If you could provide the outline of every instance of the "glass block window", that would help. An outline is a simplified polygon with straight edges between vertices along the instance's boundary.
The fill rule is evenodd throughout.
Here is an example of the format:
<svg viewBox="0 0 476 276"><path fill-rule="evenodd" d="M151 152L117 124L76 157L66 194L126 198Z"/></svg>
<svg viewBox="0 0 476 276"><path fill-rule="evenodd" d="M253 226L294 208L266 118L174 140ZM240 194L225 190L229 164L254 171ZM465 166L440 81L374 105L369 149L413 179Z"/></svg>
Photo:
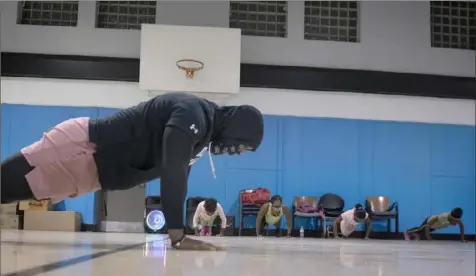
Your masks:
<svg viewBox="0 0 476 276"><path fill-rule="evenodd" d="M471 49L476 50L476 2L462 1L432 1L430 5L431 9L431 46L441 48Z"/></svg>
<svg viewBox="0 0 476 276"><path fill-rule="evenodd" d="M73 27L77 26L78 18L78 1L19 1L19 5L17 23L27 25L37 25L60 26L69 26Z"/></svg>
<svg viewBox="0 0 476 276"><path fill-rule="evenodd" d="M142 23L146 23L155 24L156 20L156 15L157 1L97 1L96 26L97 28L118 29L135 29L140 30Z"/></svg>
<svg viewBox="0 0 476 276"><path fill-rule="evenodd" d="M304 19L305 31L304 36L306 40L323 40L334 41L355 42L359 42L358 18L359 10L359 5L357 1L305 1L305 15Z"/></svg>
<svg viewBox="0 0 476 276"><path fill-rule="evenodd" d="M229 28L240 28L243 35L273 37L287 37L287 1L230 1L230 7Z"/></svg>

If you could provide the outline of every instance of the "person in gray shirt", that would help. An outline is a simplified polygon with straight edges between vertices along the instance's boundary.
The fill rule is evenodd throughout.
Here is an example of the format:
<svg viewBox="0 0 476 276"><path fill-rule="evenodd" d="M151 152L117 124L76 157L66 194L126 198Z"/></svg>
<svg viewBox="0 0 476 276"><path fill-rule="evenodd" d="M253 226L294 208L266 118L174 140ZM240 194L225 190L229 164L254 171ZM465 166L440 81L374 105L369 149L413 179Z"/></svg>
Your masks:
<svg viewBox="0 0 476 276"><path fill-rule="evenodd" d="M449 212L445 212L441 214L437 215L433 215L426 218L423 223L419 226L410 228L405 231L405 239L410 241L413 236L416 240L420 240L420 235L424 234L427 240L431 240L431 232L440 229L446 228L452 225L452 226L459 225L460 228L461 242L465 242L464 235L464 226L461 220L463 212L462 208L455 208Z"/></svg>

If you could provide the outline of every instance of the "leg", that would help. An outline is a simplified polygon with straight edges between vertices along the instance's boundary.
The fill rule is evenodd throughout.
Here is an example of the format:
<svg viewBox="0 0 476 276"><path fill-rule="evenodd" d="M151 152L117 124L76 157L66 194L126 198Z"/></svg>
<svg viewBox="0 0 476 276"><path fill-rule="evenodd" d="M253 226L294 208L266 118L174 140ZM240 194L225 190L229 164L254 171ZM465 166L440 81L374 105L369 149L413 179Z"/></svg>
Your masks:
<svg viewBox="0 0 476 276"><path fill-rule="evenodd" d="M421 231L421 227L419 225L418 227L414 227L407 229L404 233L405 240L409 241L414 234L419 232Z"/></svg>
<svg viewBox="0 0 476 276"><path fill-rule="evenodd" d="M22 153L17 153L12 156L4 160L1 164L1 204L10 203L17 201L24 200L33 199L34 197L29 185L25 177L33 168L29 164L25 158Z"/></svg>
<svg viewBox="0 0 476 276"><path fill-rule="evenodd" d="M200 232L200 236L205 236L207 233L206 229L207 227L206 226L202 226Z"/></svg>
<svg viewBox="0 0 476 276"><path fill-rule="evenodd" d="M280 237L282 236L281 229L281 220L277 223L273 225L276 227L276 237Z"/></svg>
<svg viewBox="0 0 476 276"><path fill-rule="evenodd" d="M206 234L207 236L211 236L212 234L212 226L207 226Z"/></svg>
<svg viewBox="0 0 476 276"><path fill-rule="evenodd" d="M64 121L58 124L47 131L43 135L39 140L24 148L21 151L27 160L29 164L35 167L43 165L49 165L57 162L63 160L87 153L92 154L95 150L95 145L89 142L89 134L88 130L89 122L89 118L82 117L80 118L75 118Z"/></svg>
<svg viewBox="0 0 476 276"><path fill-rule="evenodd" d="M93 192L101 188L99 182L97 175L97 169L93 155L95 151L95 145L89 142L88 129L89 118L75 118L63 122L55 126L43 134L42 138L34 143L22 149L21 153L32 168L25 177L34 195L37 199L51 199L53 203L58 202L69 197L74 197L83 194Z"/></svg>
<svg viewBox="0 0 476 276"><path fill-rule="evenodd" d="M405 240L411 240L412 235L414 238L415 236L415 240L420 240L420 235L423 234L424 234L424 226L427 224L428 218L426 218L423 223L419 226L417 227L413 227L409 229L408 229L404 232Z"/></svg>

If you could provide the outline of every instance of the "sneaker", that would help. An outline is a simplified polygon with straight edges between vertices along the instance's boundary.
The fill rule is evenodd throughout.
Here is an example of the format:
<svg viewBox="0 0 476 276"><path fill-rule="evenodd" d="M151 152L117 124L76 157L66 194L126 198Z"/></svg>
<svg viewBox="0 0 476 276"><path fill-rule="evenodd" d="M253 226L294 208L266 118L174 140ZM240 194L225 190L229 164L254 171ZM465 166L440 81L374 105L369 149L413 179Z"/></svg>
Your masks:
<svg viewBox="0 0 476 276"><path fill-rule="evenodd" d="M410 241L411 239L411 234L407 231L404 232L404 237L406 241Z"/></svg>
<svg viewBox="0 0 476 276"><path fill-rule="evenodd" d="M414 233L413 236L414 236L416 241L420 241L420 234L416 233Z"/></svg>

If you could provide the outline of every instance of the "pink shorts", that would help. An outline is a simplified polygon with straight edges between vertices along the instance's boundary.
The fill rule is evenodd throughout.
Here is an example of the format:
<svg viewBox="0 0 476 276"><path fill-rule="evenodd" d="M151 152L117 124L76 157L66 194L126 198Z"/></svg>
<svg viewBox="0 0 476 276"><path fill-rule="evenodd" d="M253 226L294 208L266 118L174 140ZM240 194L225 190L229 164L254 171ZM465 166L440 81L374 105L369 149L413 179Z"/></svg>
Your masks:
<svg viewBox="0 0 476 276"><path fill-rule="evenodd" d="M89 142L89 135L88 128L89 118L84 117L67 120L57 125L45 133L40 140L20 150L28 162L34 169L27 174L26 177L35 198L39 200L46 199L51 199L54 204L65 199L74 197L99 190L101 186L99 182L96 164L93 157L95 150L95 144Z"/></svg>

